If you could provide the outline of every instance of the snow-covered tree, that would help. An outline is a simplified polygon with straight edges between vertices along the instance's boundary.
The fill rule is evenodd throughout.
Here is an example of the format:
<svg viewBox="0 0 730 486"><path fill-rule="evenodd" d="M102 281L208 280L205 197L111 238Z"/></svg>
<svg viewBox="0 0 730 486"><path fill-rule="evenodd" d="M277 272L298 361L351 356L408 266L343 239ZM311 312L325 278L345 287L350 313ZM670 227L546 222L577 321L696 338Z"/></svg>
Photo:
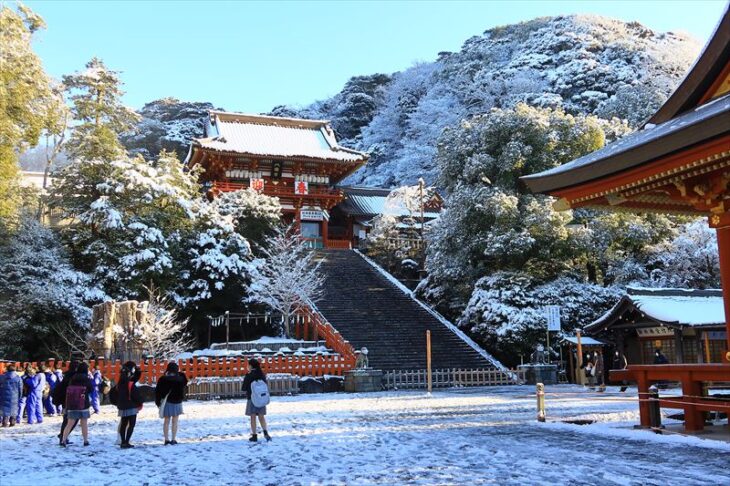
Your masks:
<svg viewBox="0 0 730 486"><path fill-rule="evenodd" d="M52 191L50 205L59 208L70 223L65 230L76 264L91 273L95 281L114 297L120 299L138 297L144 285L154 284L167 290L175 279L175 251L181 233L192 226L194 200L200 198L196 176L184 170L183 165L173 156L163 152L154 164L147 163L141 157L130 159L124 157L111 161L100 159L82 159L61 170Z"/></svg>
<svg viewBox="0 0 730 486"><path fill-rule="evenodd" d="M194 344L188 331L188 320L180 318L178 312L168 299L161 296L157 290L149 288L149 298L146 309L145 317L135 329L134 339L141 343L144 354L159 359L170 359L179 354L192 348Z"/></svg>
<svg viewBox="0 0 730 486"><path fill-rule="evenodd" d="M721 288L719 259L716 232L710 228L704 219L700 219L681 227L679 234L671 241L665 241L651 248L647 266L650 270L649 278L651 286L690 288Z"/></svg>
<svg viewBox="0 0 730 486"><path fill-rule="evenodd" d="M324 277L314 259L314 253L291 227L278 229L275 235L264 250L264 259L257 261L256 271L249 289L246 301L264 304L282 314L282 333L289 338L292 334L290 324L297 310L313 305L320 297L324 281Z"/></svg>
<svg viewBox="0 0 730 486"><path fill-rule="evenodd" d="M89 304L102 300L105 296L103 292L93 285L88 275L74 270L60 241L51 230L41 225L33 218L26 215L6 245L0 246L0 336L0 355L21 359L46 359L49 354L65 350L67 341L73 336L58 336L54 330L59 329L68 330L70 334L83 332L89 326L91 314Z"/></svg>
<svg viewBox="0 0 730 486"><path fill-rule="evenodd" d="M78 123L74 125L72 134L65 148L71 157L82 159L111 161L125 156L125 151L119 140L121 134L131 129L140 117L121 103L121 98L124 94L118 72L108 69L100 59L94 57L86 65L84 70L71 75L63 76L63 82L69 92L69 97L72 103L72 115Z"/></svg>
<svg viewBox="0 0 730 486"><path fill-rule="evenodd" d="M230 217L235 227L236 232L245 238L253 247L254 252L263 245L268 238L273 235L281 220L281 205L278 198L267 196L250 188L244 190L234 191L221 194L212 201L213 210L225 217Z"/></svg>
<svg viewBox="0 0 730 486"><path fill-rule="evenodd" d="M468 331L506 363L513 365L519 363L518 354L528 356L534 349L535 343L544 341L546 333L546 320L543 307L549 305L560 305L562 331L569 333L590 323L613 306L621 295L621 289L614 287L605 287L564 277L545 283L523 272L497 272L478 281L458 325Z"/></svg>

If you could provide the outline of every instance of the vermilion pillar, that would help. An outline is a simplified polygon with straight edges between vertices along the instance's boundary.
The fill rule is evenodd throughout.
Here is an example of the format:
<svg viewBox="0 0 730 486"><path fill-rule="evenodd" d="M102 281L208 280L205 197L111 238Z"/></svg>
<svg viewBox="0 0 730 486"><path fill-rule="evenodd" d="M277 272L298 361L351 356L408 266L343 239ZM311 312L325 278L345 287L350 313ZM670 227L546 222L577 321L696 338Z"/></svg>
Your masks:
<svg viewBox="0 0 730 486"><path fill-rule="evenodd" d="M719 253L719 259L723 296L726 324L726 341L727 345L724 360L726 362L730 362L730 224L716 228Z"/></svg>

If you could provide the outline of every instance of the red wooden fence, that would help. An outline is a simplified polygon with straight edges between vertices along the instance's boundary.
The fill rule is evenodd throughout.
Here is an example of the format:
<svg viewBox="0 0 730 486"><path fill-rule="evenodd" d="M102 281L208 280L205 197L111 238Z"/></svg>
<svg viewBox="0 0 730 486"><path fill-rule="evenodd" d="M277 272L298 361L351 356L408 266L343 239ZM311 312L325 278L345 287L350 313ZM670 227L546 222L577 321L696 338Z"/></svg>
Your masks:
<svg viewBox="0 0 730 486"><path fill-rule="evenodd" d="M297 313L295 321L296 336L302 339L312 335L313 340L324 340L327 347L340 355L288 356L279 356L258 358L265 373L286 373L301 376L342 375L354 367L356 358L353 347L322 317L310 309L305 309ZM201 377L233 377L245 375L248 371L247 357L230 357L224 358L209 357L177 361L180 369L189 379ZM153 383L164 374L168 361L150 359L137 363L143 374L140 382ZM111 361L103 360L90 360L90 366L96 366L104 376L117 380L122 364L119 360ZM23 368L29 364L37 368L44 362L23 363L15 362L16 370L21 373ZM0 373L4 372L8 363L0 363ZM62 362L62 368L66 371L69 362ZM48 360L46 364L55 366L54 360Z"/></svg>

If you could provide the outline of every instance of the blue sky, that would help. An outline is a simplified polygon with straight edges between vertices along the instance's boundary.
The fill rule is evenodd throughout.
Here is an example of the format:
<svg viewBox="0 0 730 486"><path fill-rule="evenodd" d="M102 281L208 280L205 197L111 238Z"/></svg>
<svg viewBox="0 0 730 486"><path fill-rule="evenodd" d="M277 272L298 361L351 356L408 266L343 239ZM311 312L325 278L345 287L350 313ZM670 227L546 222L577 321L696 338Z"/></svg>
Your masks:
<svg viewBox="0 0 730 486"><path fill-rule="evenodd" d="M230 111L264 112L279 104L304 105L337 93L351 75L399 71L419 61L432 61L440 51L457 51L466 39L491 27L528 20L540 16L579 13L593 13L629 21L636 20L657 31L686 31L705 43L725 9L725 0L665 1L461 1L444 2L396 1L255 2L233 1L30 1L25 3L45 18L49 28L39 34L35 46L48 72L56 78L79 69L93 56L101 57L110 68L121 71L127 93L125 103L135 108L160 97L170 96L189 101L209 101Z"/></svg>

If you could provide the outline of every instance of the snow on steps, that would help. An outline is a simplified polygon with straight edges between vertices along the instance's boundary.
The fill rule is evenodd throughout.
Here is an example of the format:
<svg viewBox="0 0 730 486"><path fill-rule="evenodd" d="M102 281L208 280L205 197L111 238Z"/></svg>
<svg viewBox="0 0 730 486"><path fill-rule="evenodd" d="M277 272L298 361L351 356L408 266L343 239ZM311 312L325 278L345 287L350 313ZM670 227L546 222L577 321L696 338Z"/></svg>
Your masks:
<svg viewBox="0 0 730 486"><path fill-rule="evenodd" d="M320 250L321 269L327 275L323 297L317 304L318 311L356 348L368 346L370 366L386 371L422 369L426 367L425 350L425 330L430 329L432 336L432 361L434 369L488 369L497 370L509 375L512 380L517 381L513 374L441 316L413 297L411 293L386 272L357 252L337 250Z"/></svg>
<svg viewBox="0 0 730 486"><path fill-rule="evenodd" d="M361 257L405 294L407 295L441 323L453 332L488 361L497 369L508 373L515 382L519 382L518 377L512 373L500 362L482 348L462 331L456 326L427 304L415 297L414 293L388 272L358 250L353 251Z"/></svg>

